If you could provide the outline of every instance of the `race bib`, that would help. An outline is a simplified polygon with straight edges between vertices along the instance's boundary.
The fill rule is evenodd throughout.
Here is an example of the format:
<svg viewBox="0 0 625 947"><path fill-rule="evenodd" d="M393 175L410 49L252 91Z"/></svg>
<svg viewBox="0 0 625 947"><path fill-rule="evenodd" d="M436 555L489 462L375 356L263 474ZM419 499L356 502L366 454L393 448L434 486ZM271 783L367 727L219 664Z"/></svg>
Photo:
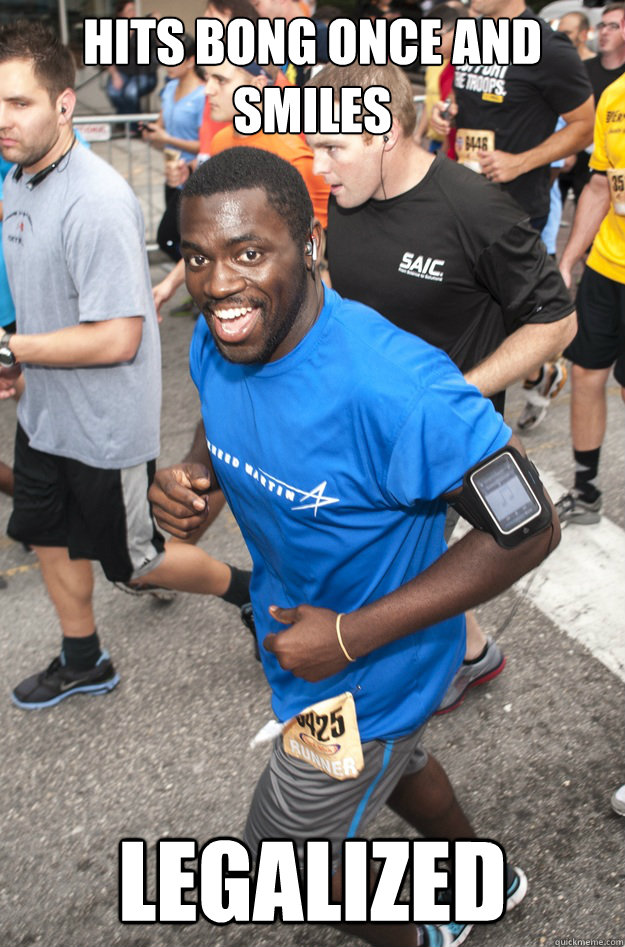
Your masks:
<svg viewBox="0 0 625 947"><path fill-rule="evenodd" d="M478 154L495 151L495 133L491 130L480 130L460 128L456 131L455 146L458 162L478 173L482 173L481 165L478 159Z"/></svg>
<svg viewBox="0 0 625 947"><path fill-rule="evenodd" d="M326 773L334 779L343 780L356 778L363 771L364 763L354 700L351 693L346 692L305 709L286 724L283 730L283 747L286 754Z"/></svg>
<svg viewBox="0 0 625 947"><path fill-rule="evenodd" d="M625 216L625 169L608 169L607 174L610 190L611 199L614 210L617 215Z"/></svg>

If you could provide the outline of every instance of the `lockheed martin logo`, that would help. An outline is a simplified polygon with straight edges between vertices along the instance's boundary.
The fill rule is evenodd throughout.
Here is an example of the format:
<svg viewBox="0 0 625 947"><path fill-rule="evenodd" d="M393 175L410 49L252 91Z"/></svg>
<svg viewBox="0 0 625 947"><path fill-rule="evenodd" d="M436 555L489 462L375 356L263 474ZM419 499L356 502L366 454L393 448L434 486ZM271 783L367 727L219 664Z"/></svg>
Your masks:
<svg viewBox="0 0 625 947"><path fill-rule="evenodd" d="M291 509L295 511L313 509L315 518L320 508L340 502L339 498L331 497L326 494L327 480L321 482L310 490L301 489L282 481L263 470L218 447L207 438L207 446L213 457L234 469L240 469L265 489L279 497L284 497L286 501L292 503Z"/></svg>
<svg viewBox="0 0 625 947"><path fill-rule="evenodd" d="M339 502L339 498L335 498L325 495L325 491L327 487L327 481L322 482L309 491L303 490L290 485L273 477L261 470L260 473L269 481L278 484L283 487L288 498L295 499L299 494L299 502L290 508L297 510L313 509L315 518L319 508L331 504Z"/></svg>

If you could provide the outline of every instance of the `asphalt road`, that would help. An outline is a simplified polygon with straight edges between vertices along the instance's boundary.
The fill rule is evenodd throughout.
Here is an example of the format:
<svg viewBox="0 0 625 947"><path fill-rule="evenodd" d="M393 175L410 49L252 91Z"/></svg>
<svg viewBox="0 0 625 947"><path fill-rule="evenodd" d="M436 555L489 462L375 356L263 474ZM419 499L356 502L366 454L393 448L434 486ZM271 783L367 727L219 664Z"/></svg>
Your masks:
<svg viewBox="0 0 625 947"><path fill-rule="evenodd" d="M59 632L32 555L0 537L0 572L9 583L0 593L0 750L0 947L164 947L346 945L356 942L325 925L213 926L202 920L192 925L122 925L118 918L118 845L120 838L144 838L148 846L148 895L155 893L154 845L161 838L192 838L201 844L215 837L240 837L253 788L269 750L249 750L249 740L270 715L268 690L235 608L188 595L167 606L127 597L107 584L98 568L95 595L99 631L122 677L121 685L106 698L76 697L51 710L26 713L12 706L7 694L20 679L44 666L58 652ZM531 885L524 903L502 922L473 931L470 943L480 947L541 947L572 939L625 938L622 862L624 821L610 811L609 796L623 779L623 681L569 633L557 616L546 615L519 591L511 591L478 611L484 627L498 637L508 658L507 670L491 684L474 691L459 710L430 724L425 741L447 768L458 795L481 837L499 839L513 863L523 866ZM164 358L163 463L178 460L190 439L199 412L187 371L186 354L193 323L189 317L165 318L162 328ZM609 387L609 432L601 461L606 515L620 529L625 528L623 410L617 385ZM567 485L571 478L567 385L542 426L525 440L534 460ZM241 566L249 560L232 515L225 511L202 543L215 555ZM9 459L14 427L14 405L0 405L0 456ZM385 811L370 829L370 837L407 837L406 825ZM607 567L615 591L623 586L623 560L618 558ZM523 403L518 388L509 397L509 417L514 419ZM11 504L0 496L0 527L3 534ZM563 543L576 544L581 526L565 531ZM588 593L583 567L578 587Z"/></svg>

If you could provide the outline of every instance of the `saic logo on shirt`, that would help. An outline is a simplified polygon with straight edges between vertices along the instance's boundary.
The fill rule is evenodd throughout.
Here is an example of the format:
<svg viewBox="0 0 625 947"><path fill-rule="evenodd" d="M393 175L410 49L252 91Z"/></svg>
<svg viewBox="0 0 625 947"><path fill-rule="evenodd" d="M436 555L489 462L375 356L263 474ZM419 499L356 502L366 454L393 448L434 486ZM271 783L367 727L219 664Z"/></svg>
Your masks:
<svg viewBox="0 0 625 947"><path fill-rule="evenodd" d="M421 255L416 256L410 252L405 252L397 271L411 276L438 282L442 282L444 277L443 268L445 264L445 260L428 257Z"/></svg>

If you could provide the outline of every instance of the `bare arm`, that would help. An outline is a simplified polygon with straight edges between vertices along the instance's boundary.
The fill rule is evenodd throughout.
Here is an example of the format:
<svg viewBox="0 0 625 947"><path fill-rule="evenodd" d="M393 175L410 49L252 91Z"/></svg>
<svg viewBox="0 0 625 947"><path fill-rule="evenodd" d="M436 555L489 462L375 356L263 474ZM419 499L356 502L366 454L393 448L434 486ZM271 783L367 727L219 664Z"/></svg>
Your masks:
<svg viewBox="0 0 625 947"><path fill-rule="evenodd" d="M592 141L594 122L594 98L592 94L581 106L561 116L567 123L565 127L554 133L532 149L516 154L496 150L492 152L480 153L479 158L484 173L492 180L499 183L506 183L536 168L545 166L556 160L582 150Z"/></svg>
<svg viewBox="0 0 625 947"><path fill-rule="evenodd" d="M560 536L558 518L552 505L552 522L550 527L511 550L502 549L489 534L473 529L420 575L388 595L343 617L341 629L343 641L350 656L356 659L417 630L459 614L497 595L542 561L558 544ZM270 611L274 619L291 626L283 632L266 635L264 646L276 655L282 667L307 680L317 681L343 670L348 663L337 641L335 612L306 605L288 609L271 606ZM514 436L510 442L522 450L520 443Z"/></svg>
<svg viewBox="0 0 625 947"><path fill-rule="evenodd" d="M486 396L490 396L505 389L515 382L524 378L545 361L549 360L560 354L573 338L577 328L577 318L575 312L553 323L533 323L524 325L505 339L495 351L465 374L466 381L474 385Z"/></svg>
<svg viewBox="0 0 625 947"><path fill-rule="evenodd" d="M10 341L10 348L19 363L57 367L82 367L114 364L130 361L135 355L141 342L143 319L138 316L93 322L87 322L46 333L34 334L14 334Z"/></svg>
<svg viewBox="0 0 625 947"><path fill-rule="evenodd" d="M571 285L571 272L574 266L582 257L594 239L609 208L610 202L610 194L608 181L606 176L601 174L592 174L590 180L583 190L580 196L570 236L560 262L560 267L563 278L569 289Z"/></svg>
<svg viewBox="0 0 625 947"><path fill-rule="evenodd" d="M185 275L184 261L180 260L176 265L164 279L152 288L153 299L157 313L160 315L160 307L171 298L178 288L184 283Z"/></svg>

